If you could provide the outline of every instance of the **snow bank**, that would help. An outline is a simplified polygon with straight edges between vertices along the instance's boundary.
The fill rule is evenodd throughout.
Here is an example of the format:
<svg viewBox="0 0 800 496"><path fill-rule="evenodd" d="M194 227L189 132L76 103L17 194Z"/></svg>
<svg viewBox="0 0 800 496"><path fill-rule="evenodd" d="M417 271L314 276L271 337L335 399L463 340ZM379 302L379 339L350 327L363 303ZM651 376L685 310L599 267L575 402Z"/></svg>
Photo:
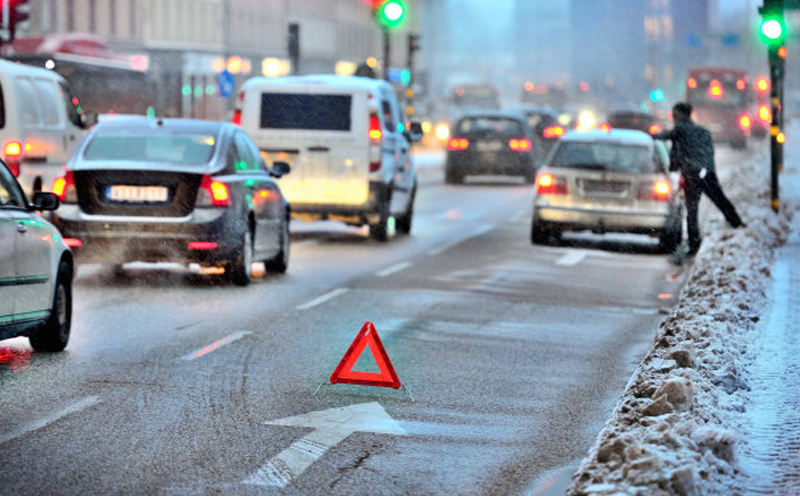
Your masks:
<svg viewBox="0 0 800 496"><path fill-rule="evenodd" d="M744 439L741 426L748 390L747 368L753 361L755 350L751 347L762 311L768 305L767 292L775 249L786 241L795 212L787 210L777 214L771 210L768 171L769 157L765 150L746 163L738 164L732 181L724 183L726 192L749 227L734 230L726 224L718 211L714 210L704 228L704 240L676 306L659 327L652 347L633 375L612 414L574 476L567 496L678 495L741 495L743 484L735 455L737 443ZM708 199L701 202L713 209Z"/></svg>

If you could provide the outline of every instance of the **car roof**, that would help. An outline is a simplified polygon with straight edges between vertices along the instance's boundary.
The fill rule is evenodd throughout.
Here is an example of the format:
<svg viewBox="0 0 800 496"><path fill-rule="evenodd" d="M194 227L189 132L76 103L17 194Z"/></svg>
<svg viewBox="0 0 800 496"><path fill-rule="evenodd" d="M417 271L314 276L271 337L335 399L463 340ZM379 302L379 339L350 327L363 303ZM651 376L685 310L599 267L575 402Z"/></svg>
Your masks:
<svg viewBox="0 0 800 496"><path fill-rule="evenodd" d="M479 118L484 117L495 118L510 118L527 122L523 113L513 110L503 110L481 109L466 110L459 119L460 120L468 118Z"/></svg>
<svg viewBox="0 0 800 496"><path fill-rule="evenodd" d="M564 136L559 139L563 142L596 142L617 143L635 146L652 146L654 139L648 134L642 131L626 129L612 129L607 131L599 130L580 131L576 130L569 130Z"/></svg>
<svg viewBox="0 0 800 496"><path fill-rule="evenodd" d="M179 131L183 131L189 133L197 133L218 135L221 131L232 124L221 121L211 121L195 119L173 118L159 118L155 119L137 115L125 115L112 117L99 121L95 128L97 131L104 131L108 129L133 130L134 129L157 129Z"/></svg>
<svg viewBox="0 0 800 496"><path fill-rule="evenodd" d="M368 90L374 90L377 88L386 88L390 84L383 80L357 76L347 76L331 74L309 74L311 75L285 76L271 78L263 77L257 77L251 78L244 83L243 88L256 85L261 86L307 85L332 86L342 88L362 88Z"/></svg>

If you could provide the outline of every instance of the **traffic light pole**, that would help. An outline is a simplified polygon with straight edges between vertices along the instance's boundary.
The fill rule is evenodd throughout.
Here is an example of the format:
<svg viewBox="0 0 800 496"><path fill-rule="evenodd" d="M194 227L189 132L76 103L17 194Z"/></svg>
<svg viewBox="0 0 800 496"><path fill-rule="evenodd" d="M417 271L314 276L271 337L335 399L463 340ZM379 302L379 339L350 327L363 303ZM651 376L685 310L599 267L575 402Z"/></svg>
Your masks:
<svg viewBox="0 0 800 496"><path fill-rule="evenodd" d="M390 41L390 35L389 30L386 26L382 28L383 38L383 47L384 79L388 81L389 79L390 57L391 48Z"/></svg>
<svg viewBox="0 0 800 496"><path fill-rule="evenodd" d="M783 147L781 139L783 126L782 100L784 72L783 61L778 52L779 48L770 46L768 56L769 60L771 84L770 93L772 121L770 131L771 165L771 207L777 213L780 207L779 190L779 175L783 166Z"/></svg>

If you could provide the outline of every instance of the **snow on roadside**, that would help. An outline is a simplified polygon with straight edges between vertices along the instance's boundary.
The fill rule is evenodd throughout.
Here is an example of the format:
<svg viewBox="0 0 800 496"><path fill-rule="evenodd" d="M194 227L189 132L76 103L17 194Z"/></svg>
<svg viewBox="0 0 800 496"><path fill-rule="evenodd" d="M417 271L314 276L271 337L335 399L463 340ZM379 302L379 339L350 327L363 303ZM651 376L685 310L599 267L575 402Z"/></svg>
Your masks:
<svg viewBox="0 0 800 496"><path fill-rule="evenodd" d="M611 416L573 477L566 496L679 495L742 495L744 484L735 455L737 443L743 441L742 425L749 389L747 372L757 348L752 345L763 309L768 305L767 295L775 249L785 242L795 212L785 210L777 215L770 207L768 153L758 150L746 162L738 165L732 180L724 184L725 191L749 227L741 229L731 229L715 209L704 228L704 240L676 306L660 325L652 347L633 375ZM711 207L708 198L701 200Z"/></svg>

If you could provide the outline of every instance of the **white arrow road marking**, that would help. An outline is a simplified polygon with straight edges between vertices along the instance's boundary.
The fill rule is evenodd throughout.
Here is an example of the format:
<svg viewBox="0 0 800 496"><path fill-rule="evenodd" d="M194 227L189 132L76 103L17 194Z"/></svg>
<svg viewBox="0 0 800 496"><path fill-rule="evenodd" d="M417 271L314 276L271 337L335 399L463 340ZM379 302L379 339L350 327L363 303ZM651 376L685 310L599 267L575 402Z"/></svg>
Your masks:
<svg viewBox="0 0 800 496"><path fill-rule="evenodd" d="M588 252L584 250L578 250L574 251L571 251L564 255L556 261L556 265L565 266L572 266L576 265L585 259L588 254Z"/></svg>
<svg viewBox="0 0 800 496"><path fill-rule="evenodd" d="M264 422L268 425L276 425L302 427L316 429L305 436L277 455L251 475L244 480L244 484L285 487L290 484L328 450L355 432L366 432L399 435L405 435L406 431L401 427L399 423L390 417L379 403L371 402L309 413L287 418Z"/></svg>

